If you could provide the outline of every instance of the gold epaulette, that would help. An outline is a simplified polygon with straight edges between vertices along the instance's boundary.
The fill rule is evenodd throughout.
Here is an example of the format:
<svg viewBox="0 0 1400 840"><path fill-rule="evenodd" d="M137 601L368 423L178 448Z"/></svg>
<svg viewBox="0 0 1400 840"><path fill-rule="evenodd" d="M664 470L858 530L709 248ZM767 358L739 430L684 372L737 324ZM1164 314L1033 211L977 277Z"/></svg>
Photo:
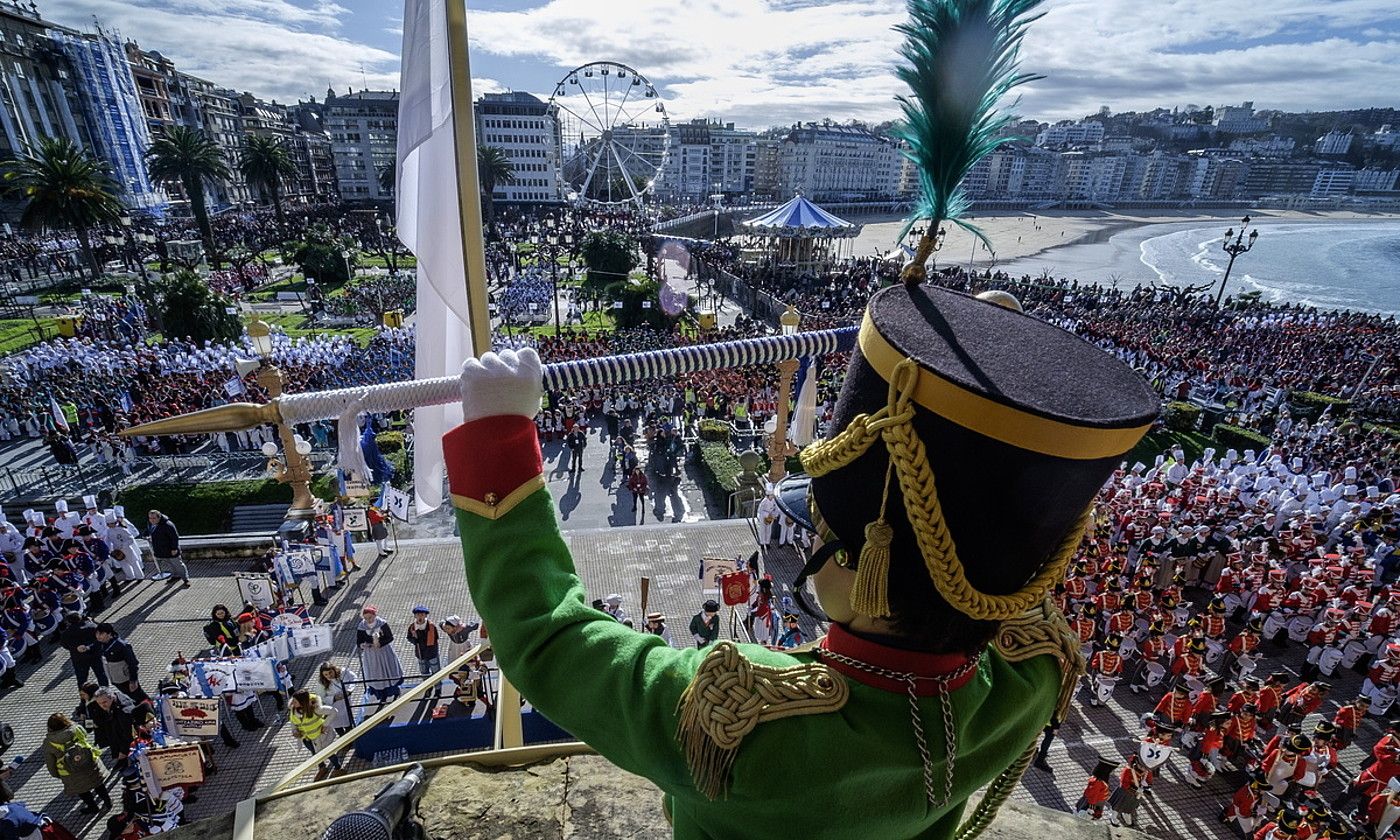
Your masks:
<svg viewBox="0 0 1400 840"><path fill-rule="evenodd" d="M792 716L827 713L842 709L850 693L844 678L824 664L815 662L780 668L751 663L733 642L721 641L705 657L679 702L677 738L683 747L696 789L712 801L725 795L732 765L742 740L759 723Z"/></svg>
<svg viewBox="0 0 1400 840"><path fill-rule="evenodd" d="M1061 671L1061 687L1056 710L1056 720L1063 721L1068 710L1074 691L1085 671L1085 667L1078 638L1048 595L1041 603L1015 618L1002 622L993 645L1007 662L1020 662L1042 655L1055 656Z"/></svg>

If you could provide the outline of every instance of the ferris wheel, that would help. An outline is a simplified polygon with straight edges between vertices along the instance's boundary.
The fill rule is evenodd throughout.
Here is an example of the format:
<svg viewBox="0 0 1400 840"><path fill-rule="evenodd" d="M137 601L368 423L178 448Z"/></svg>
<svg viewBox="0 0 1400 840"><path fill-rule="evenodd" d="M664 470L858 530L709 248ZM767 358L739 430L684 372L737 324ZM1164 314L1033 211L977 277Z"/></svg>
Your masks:
<svg viewBox="0 0 1400 840"><path fill-rule="evenodd" d="M569 72L557 83L550 104L559 122L560 178L574 201L606 204L641 203L644 196L653 189L667 157L670 140L668 115L654 85L632 68L615 62L591 62Z"/></svg>

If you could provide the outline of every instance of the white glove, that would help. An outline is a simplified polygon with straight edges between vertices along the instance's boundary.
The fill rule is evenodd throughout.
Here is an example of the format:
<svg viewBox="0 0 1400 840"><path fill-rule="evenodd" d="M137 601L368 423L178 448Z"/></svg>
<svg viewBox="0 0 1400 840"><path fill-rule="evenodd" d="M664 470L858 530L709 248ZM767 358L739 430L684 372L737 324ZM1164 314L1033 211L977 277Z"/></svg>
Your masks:
<svg viewBox="0 0 1400 840"><path fill-rule="evenodd" d="M520 415L531 419L539 412L543 393L541 363L535 350L528 347L519 351L504 350L500 353L487 352L480 358L469 358L462 364L461 389L463 405L463 423L498 415Z"/></svg>

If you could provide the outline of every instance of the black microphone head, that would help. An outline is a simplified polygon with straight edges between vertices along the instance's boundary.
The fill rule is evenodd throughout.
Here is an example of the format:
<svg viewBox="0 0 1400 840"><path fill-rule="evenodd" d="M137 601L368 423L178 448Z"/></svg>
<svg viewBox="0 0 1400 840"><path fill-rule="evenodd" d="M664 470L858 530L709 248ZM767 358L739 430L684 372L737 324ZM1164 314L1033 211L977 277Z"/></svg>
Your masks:
<svg viewBox="0 0 1400 840"><path fill-rule="evenodd" d="M322 836L322 840L392 840L393 832L392 827L382 814L372 811L356 811L339 817L330 825Z"/></svg>

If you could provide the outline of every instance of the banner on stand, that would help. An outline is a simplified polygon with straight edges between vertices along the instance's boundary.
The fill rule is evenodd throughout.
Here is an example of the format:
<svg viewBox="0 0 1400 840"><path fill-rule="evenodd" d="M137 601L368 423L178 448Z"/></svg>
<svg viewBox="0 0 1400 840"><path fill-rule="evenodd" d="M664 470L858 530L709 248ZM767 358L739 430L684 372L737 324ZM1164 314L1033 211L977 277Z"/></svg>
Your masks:
<svg viewBox="0 0 1400 840"><path fill-rule="evenodd" d="M251 604L260 609L265 609L271 607L274 601L272 580L268 575L260 573L235 572L235 576L239 589L240 596L244 603Z"/></svg>
<svg viewBox="0 0 1400 840"><path fill-rule="evenodd" d="M218 736L221 701L216 698L182 698L170 697L164 699L168 709L167 721L173 734L182 738L203 738Z"/></svg>
<svg viewBox="0 0 1400 840"><path fill-rule="evenodd" d="M700 576L703 583L703 592L708 593L719 593L721 589L721 578L739 571L737 561L731 558L709 557L703 557Z"/></svg>
<svg viewBox="0 0 1400 840"><path fill-rule="evenodd" d="M348 531L360 532L364 532L368 530L368 524L367 509L361 508L346 508L343 512L344 519L343 524L344 529Z"/></svg>
<svg viewBox="0 0 1400 840"><path fill-rule="evenodd" d="M394 518L405 522L409 522L409 509L410 499L409 495L393 487L384 489L384 496L385 508Z"/></svg>
<svg viewBox="0 0 1400 840"><path fill-rule="evenodd" d="M239 691L273 691L282 689L277 660L266 658L230 658L211 660L196 660L191 663L191 676L205 697L216 697L226 692Z"/></svg>
<svg viewBox="0 0 1400 840"><path fill-rule="evenodd" d="M290 635L291 642L290 646L292 657L298 657L327 653L333 650L332 628L328 625L312 625L292 629Z"/></svg>
<svg viewBox="0 0 1400 840"><path fill-rule="evenodd" d="M177 785L198 785L204 783L203 757L198 743L148 750L146 754L153 780L160 788L164 789Z"/></svg>

